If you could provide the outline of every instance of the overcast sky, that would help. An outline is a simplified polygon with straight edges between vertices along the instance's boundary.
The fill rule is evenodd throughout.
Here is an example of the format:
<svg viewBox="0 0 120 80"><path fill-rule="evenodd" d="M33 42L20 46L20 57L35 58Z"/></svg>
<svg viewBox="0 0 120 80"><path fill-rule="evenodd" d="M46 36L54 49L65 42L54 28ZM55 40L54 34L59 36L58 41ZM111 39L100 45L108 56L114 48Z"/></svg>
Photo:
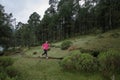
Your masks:
<svg viewBox="0 0 120 80"><path fill-rule="evenodd" d="M34 12L36 12L42 17L43 16L45 11L49 6L48 2L50 1L48 0L0 0L0 5L1 3L4 7L6 13L12 13L14 18L18 19L17 20L17 22L22 21L20 22L27 23L27 19L28 20L30 15Z"/></svg>

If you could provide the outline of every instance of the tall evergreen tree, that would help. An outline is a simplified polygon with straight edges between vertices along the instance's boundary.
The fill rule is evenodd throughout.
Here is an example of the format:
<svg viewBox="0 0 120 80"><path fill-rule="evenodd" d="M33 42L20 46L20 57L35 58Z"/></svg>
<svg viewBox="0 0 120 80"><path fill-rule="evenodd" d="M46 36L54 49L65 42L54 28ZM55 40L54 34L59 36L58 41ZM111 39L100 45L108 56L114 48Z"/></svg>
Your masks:
<svg viewBox="0 0 120 80"><path fill-rule="evenodd" d="M12 39L12 32L10 18L11 20L11 14L9 14L5 13L4 7L1 5L0 6L0 46L4 46L2 47L7 48L12 45L10 44L12 43L10 43Z"/></svg>
<svg viewBox="0 0 120 80"><path fill-rule="evenodd" d="M25 24L23 28L18 32L23 31L24 34L20 34L22 35L22 39L25 45L30 39L30 45L39 44L43 42L46 40L52 41L56 41L61 40L72 37L76 35L77 36L81 34L88 34L92 32L96 32L98 28L104 32L108 30L113 29L118 27L120 22L120 4L118 0L114 1L115 0L49 0L49 3L50 7L46 10L43 18L41 21L39 20L40 16L35 12L31 15L28 21L28 24ZM28 36L29 34L29 40L28 40L24 42L25 36ZM38 43L39 41L40 43ZM25 32L26 31L28 32Z"/></svg>
<svg viewBox="0 0 120 80"><path fill-rule="evenodd" d="M39 38L38 34L38 30L37 30L39 26L40 22L40 15L38 13L34 12L34 13L30 15L28 22L28 27L30 31L29 33L31 42L31 45L36 45L38 42L38 38Z"/></svg>

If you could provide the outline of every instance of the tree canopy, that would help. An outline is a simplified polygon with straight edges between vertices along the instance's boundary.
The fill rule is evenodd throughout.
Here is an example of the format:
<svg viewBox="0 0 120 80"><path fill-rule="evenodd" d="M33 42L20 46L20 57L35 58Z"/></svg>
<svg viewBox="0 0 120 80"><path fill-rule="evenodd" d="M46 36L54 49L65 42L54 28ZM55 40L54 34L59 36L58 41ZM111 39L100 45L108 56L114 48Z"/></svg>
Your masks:
<svg viewBox="0 0 120 80"><path fill-rule="evenodd" d="M50 7L46 10L44 15L42 19L40 19L40 15L36 12L34 12L31 14L29 18L28 23L18 23L17 27L15 31L15 37L17 46L21 46L19 45L26 46L32 46L39 45L43 42L47 40L53 42L54 42L69 38L76 36L92 33L96 33L105 32L112 29L118 28L120 25L120 5L119 0L49 0L49 3ZM2 45L7 44L9 44L9 40L11 39L12 32L12 31L10 27L10 20L11 16L10 15L5 13L4 10L3 6L0 6L0 34L0 40ZM10 34L11 34L11 35L7 35Z"/></svg>

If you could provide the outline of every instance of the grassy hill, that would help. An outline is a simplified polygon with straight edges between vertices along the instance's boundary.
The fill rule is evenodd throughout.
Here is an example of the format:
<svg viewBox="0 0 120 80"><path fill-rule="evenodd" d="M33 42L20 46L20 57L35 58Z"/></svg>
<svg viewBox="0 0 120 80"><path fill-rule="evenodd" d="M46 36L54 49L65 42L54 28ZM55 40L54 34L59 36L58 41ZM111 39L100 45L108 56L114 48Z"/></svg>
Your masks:
<svg viewBox="0 0 120 80"><path fill-rule="evenodd" d="M59 65L60 60L54 59L42 59L38 57L44 52L41 50L41 46L36 46L38 47L32 47L29 49L24 49L24 55L20 56L16 55L17 56L13 56L16 60L13 66L14 66L21 72L22 76L21 75L21 80L104 80L102 76L98 73L93 73L95 74L76 72L67 72L61 69L61 67ZM71 39L67 39L73 42L73 45L74 49L81 49L79 48L88 49L95 49L99 50L114 49L120 51L120 29L116 29L118 30L113 30L106 33L96 35L90 34L92 35L87 35L76 37ZM56 47L51 47L50 51L48 51L48 56L55 57L64 57L70 54L70 50L62 50L59 48L62 41L57 43L52 43L52 45L58 46ZM35 55L32 53L37 52L37 54ZM119 76L117 80L119 80L120 76Z"/></svg>

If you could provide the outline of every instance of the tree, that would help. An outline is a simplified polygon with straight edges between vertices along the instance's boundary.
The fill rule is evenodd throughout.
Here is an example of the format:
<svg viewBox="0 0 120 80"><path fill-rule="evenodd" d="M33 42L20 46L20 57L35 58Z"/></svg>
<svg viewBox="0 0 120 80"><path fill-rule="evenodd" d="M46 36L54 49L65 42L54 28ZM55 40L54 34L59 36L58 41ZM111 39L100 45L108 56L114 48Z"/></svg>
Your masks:
<svg viewBox="0 0 120 80"><path fill-rule="evenodd" d="M34 12L34 13L30 15L28 22L28 27L30 31L29 34L31 37L30 36L31 43L30 41L31 45L37 45L39 37L38 33L39 31L38 30L40 22L40 15L38 13Z"/></svg>
<svg viewBox="0 0 120 80"><path fill-rule="evenodd" d="M119 6L120 4L118 0L99 0L99 1L96 7L97 18L99 26L101 27L103 32L104 32L111 29L112 29L116 28L120 25L118 24L120 20L119 21L120 17L120 16L119 12L120 14Z"/></svg>
<svg viewBox="0 0 120 80"><path fill-rule="evenodd" d="M73 18L73 11L72 13L73 9L73 5L74 7L73 0L61 0L58 5L59 18L61 22L60 23L62 27L62 30L63 34L61 35L65 35L62 37L67 38L72 36L72 32L75 32L73 31L74 29L74 22L72 16Z"/></svg>
<svg viewBox="0 0 120 80"><path fill-rule="evenodd" d="M99 30L104 32L108 30L116 28L119 26L120 18L120 6L119 8L120 2L119 4L118 0L114 1L115 0L49 0L49 4L50 6L45 12L43 19L40 22L40 17L38 13L35 12L29 16L28 24L26 24L22 25L22 29L18 27L18 33L22 32L23 33L17 35L21 35L22 44L27 45L32 46L37 44L41 44L43 42L47 40L55 42L56 41L62 40L68 38L75 36L78 36L82 34L87 34L96 32ZM28 36L27 40L26 37L26 36ZM82 3L82 4L80 3L81 1Z"/></svg>
<svg viewBox="0 0 120 80"><path fill-rule="evenodd" d="M1 5L0 6L0 46L4 46L2 47L7 48L10 46L11 46L12 34L11 24L10 19L12 15L10 14L5 13L4 7Z"/></svg>

